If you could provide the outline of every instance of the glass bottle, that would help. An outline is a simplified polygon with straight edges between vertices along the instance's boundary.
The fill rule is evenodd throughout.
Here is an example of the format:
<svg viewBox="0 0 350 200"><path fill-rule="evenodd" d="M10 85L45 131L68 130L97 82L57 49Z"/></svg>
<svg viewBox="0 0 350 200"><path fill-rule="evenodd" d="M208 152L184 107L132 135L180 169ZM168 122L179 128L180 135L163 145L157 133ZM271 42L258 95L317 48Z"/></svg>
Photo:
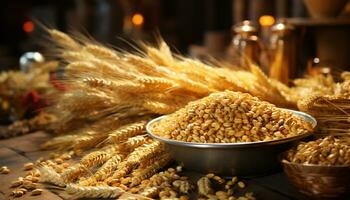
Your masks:
<svg viewBox="0 0 350 200"><path fill-rule="evenodd" d="M287 85L290 83L290 80L296 77L296 44L294 32L294 27L286 22L285 20L281 20L272 27L272 34L270 40L270 48L272 53L271 58L271 62L269 72L269 77L278 80Z"/></svg>
<svg viewBox="0 0 350 200"><path fill-rule="evenodd" d="M249 67L249 61L254 63L259 64L260 49L259 44L258 36L257 35L258 31L251 21L246 20L233 27L233 31L235 32L235 36L233 38L232 42L233 46L232 51L237 55L236 58L238 58L239 62L238 64L242 67Z"/></svg>

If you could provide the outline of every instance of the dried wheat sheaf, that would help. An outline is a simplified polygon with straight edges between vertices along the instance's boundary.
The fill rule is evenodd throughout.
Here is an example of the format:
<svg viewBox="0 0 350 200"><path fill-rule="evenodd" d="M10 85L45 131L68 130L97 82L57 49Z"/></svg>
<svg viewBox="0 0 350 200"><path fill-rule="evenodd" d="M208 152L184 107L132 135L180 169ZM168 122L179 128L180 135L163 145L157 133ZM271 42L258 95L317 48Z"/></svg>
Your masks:
<svg viewBox="0 0 350 200"><path fill-rule="evenodd" d="M341 136L348 139L349 141L350 133L349 125L350 127L350 79L349 72L343 72L341 75L344 81L337 83L334 81L332 76L318 76L313 78L303 79L299 79L297 87L291 89L291 91L295 91L301 95L302 93L304 97L298 99L297 103L299 110L309 113L317 119L318 125L318 131L319 135L332 135Z"/></svg>

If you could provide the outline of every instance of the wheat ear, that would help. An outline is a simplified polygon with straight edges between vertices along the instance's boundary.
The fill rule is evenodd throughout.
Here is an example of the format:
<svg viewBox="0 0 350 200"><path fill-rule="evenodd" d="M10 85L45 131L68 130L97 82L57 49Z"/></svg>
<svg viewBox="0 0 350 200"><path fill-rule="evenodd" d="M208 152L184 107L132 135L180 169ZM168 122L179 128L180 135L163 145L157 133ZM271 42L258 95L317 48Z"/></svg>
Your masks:
<svg viewBox="0 0 350 200"><path fill-rule="evenodd" d="M87 44L87 45L83 47L83 51L85 51L96 57L103 59L118 59L117 53L114 51L108 48L101 45Z"/></svg>
<svg viewBox="0 0 350 200"><path fill-rule="evenodd" d="M43 182L46 182L51 183L58 186L64 187L66 185L60 174L59 174L52 168L48 166L39 166L38 169L39 170L41 175L41 179L39 179Z"/></svg>
<svg viewBox="0 0 350 200"><path fill-rule="evenodd" d="M125 152L133 150L138 147L146 143L147 142L147 138L145 136L139 135L141 136L137 136L129 138L128 140L123 143L120 144L120 147L121 151L127 151Z"/></svg>
<svg viewBox="0 0 350 200"><path fill-rule="evenodd" d="M87 172L88 172L91 167L103 164L105 162L112 156L112 154L104 151L96 151L89 154L88 154L81 159L80 163L78 163L65 170L62 174L62 177L65 182L68 183L73 181Z"/></svg>
<svg viewBox="0 0 350 200"><path fill-rule="evenodd" d="M66 34L60 31L53 29L49 29L48 32L50 35L52 39L59 47L71 50L78 50L82 47L80 45L69 36Z"/></svg>
<svg viewBox="0 0 350 200"><path fill-rule="evenodd" d="M134 136L139 135L145 132L145 127L147 123L146 121L140 121L142 122L138 122L130 124L123 126L115 131L111 132L108 137L108 141L111 143L119 143L129 138Z"/></svg>
<svg viewBox="0 0 350 200"><path fill-rule="evenodd" d="M81 186L74 184L68 184L66 187L66 189L67 193L72 194L79 198L115 198L119 196L125 192L124 190L118 187L102 186Z"/></svg>
<svg viewBox="0 0 350 200"><path fill-rule="evenodd" d="M164 147L160 142L156 141L150 144L142 146L137 148L131 153L128 156L123 162L118 165L117 169L113 174L112 176L108 178L107 182L110 182L116 179L122 178L126 175L134 168L147 160L164 152Z"/></svg>
<svg viewBox="0 0 350 200"><path fill-rule="evenodd" d="M159 170L167 165L171 160L171 159L170 155L166 154L158 158L153 164L152 164L144 168L139 168L133 171L132 175L131 173L132 178L131 179L131 183L130 187L133 187L140 184L142 180L144 180L150 177L156 173Z"/></svg>
<svg viewBox="0 0 350 200"><path fill-rule="evenodd" d="M117 169L118 166L121 162L124 156L122 155L116 155L111 158L100 168L92 176L80 181L79 180L79 185L87 186L88 185L95 185L97 182L102 181L109 177L113 172L113 171Z"/></svg>

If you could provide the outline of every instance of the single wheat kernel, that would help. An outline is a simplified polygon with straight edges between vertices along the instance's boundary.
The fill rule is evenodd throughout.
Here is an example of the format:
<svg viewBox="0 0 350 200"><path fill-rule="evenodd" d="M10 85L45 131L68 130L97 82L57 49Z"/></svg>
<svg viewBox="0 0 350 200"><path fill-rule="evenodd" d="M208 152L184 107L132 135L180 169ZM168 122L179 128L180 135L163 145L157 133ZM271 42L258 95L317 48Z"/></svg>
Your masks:
<svg viewBox="0 0 350 200"><path fill-rule="evenodd" d="M9 174L10 173L10 169L6 166L2 166L0 169L0 173L3 174Z"/></svg>
<svg viewBox="0 0 350 200"><path fill-rule="evenodd" d="M240 182L239 180L238 185L240 188L245 188L245 183L241 181Z"/></svg>
<svg viewBox="0 0 350 200"><path fill-rule="evenodd" d="M42 189L34 189L31 193L31 195L36 196L37 195L41 195L43 191Z"/></svg>
<svg viewBox="0 0 350 200"><path fill-rule="evenodd" d="M55 161L57 164L62 164L63 163L63 159L59 158L56 158Z"/></svg>
<svg viewBox="0 0 350 200"><path fill-rule="evenodd" d="M69 163L63 163L62 166L64 168L68 168L70 166Z"/></svg>
<svg viewBox="0 0 350 200"><path fill-rule="evenodd" d="M32 170L34 168L34 164L32 163L25 163L24 166L24 170L27 171Z"/></svg>

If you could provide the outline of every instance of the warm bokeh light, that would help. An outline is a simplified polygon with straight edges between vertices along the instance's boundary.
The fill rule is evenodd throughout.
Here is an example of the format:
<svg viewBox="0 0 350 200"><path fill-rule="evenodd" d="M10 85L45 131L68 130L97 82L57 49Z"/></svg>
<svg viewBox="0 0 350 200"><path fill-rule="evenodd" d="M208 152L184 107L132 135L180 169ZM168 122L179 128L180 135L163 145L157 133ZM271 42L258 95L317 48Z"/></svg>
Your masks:
<svg viewBox="0 0 350 200"><path fill-rule="evenodd" d="M23 28L24 32L29 33L33 32L34 29L34 25L32 21L27 21L23 23Z"/></svg>
<svg viewBox="0 0 350 200"><path fill-rule="evenodd" d="M272 26L275 22L275 18L273 16L269 15L264 15L259 18L259 22L261 26Z"/></svg>
<svg viewBox="0 0 350 200"><path fill-rule="evenodd" d="M313 61L315 64L319 64L320 63L320 59L317 57L316 56L313 60Z"/></svg>
<svg viewBox="0 0 350 200"><path fill-rule="evenodd" d="M131 19L133 24L137 26L139 26L143 24L144 23L144 19L143 15L139 13L135 13L132 17L132 19Z"/></svg>

